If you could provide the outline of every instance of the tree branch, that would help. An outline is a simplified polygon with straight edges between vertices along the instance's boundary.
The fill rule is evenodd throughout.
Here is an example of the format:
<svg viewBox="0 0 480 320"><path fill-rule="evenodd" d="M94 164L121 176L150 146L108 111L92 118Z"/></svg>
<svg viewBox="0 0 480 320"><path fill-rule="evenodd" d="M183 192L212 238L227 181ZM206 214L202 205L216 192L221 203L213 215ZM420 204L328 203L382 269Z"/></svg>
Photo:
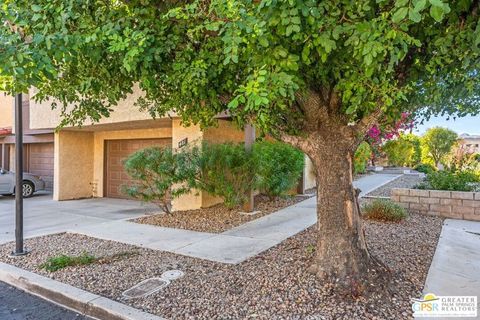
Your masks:
<svg viewBox="0 0 480 320"><path fill-rule="evenodd" d="M305 140L301 139L299 136L295 136L290 134L284 133L286 132L281 132L279 135L279 139L284 142L289 144L303 151L305 148Z"/></svg>
<svg viewBox="0 0 480 320"><path fill-rule="evenodd" d="M380 109L378 109L363 118L353 127L356 132L364 134L368 130L375 124L377 123L379 118L383 115L383 111Z"/></svg>
<svg viewBox="0 0 480 320"><path fill-rule="evenodd" d="M323 96L314 90L310 89L305 90L307 91L300 91L295 94L296 99L296 103L304 114L306 123L305 126L307 130L317 130L319 123L323 122L327 122L329 118L328 110L328 106Z"/></svg>

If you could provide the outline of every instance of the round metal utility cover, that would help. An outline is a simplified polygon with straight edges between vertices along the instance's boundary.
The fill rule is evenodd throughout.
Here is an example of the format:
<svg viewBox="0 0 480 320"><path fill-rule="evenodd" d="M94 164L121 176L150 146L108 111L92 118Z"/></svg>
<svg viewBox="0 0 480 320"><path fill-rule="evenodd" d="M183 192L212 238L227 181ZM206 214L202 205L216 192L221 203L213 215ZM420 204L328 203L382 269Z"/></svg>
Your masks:
<svg viewBox="0 0 480 320"><path fill-rule="evenodd" d="M161 278L168 280L174 280L179 278L183 276L185 274L180 270L169 270L163 273L162 272Z"/></svg>

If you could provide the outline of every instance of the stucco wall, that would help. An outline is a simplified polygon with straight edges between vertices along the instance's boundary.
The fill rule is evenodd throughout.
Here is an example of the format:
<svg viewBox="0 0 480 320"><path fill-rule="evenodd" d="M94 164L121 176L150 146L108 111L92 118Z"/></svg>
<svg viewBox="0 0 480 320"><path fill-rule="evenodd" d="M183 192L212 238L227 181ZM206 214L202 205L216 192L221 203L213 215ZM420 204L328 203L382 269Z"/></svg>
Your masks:
<svg viewBox="0 0 480 320"><path fill-rule="evenodd" d="M104 164L105 152L104 148L105 144L105 140L132 139L168 138L172 137L172 127L166 128L147 129L135 130L108 131L96 132L94 134L94 154L93 161L94 165L93 170L93 179L92 184L94 185L93 196L98 197L104 197L104 190L103 186L104 182L104 170L105 166Z"/></svg>
<svg viewBox="0 0 480 320"><path fill-rule="evenodd" d="M309 189L315 187L316 185L315 168L314 170L313 164L309 157L305 155L305 168L304 166L305 174L305 189Z"/></svg>
<svg viewBox="0 0 480 320"><path fill-rule="evenodd" d="M199 126L194 126L194 125L187 127L182 126L181 120L175 118L172 122L172 143L173 149L178 149L178 143L182 140L186 138L188 139L188 145L197 144L201 143L204 135ZM196 191L198 190L193 190L191 193L183 195L180 197L172 201L172 210L176 211L185 210L197 209L202 207L202 192Z"/></svg>
<svg viewBox="0 0 480 320"><path fill-rule="evenodd" d="M204 135L204 140L213 143L238 142L243 142L245 138L243 130L241 130L234 125L231 121L223 120L218 120L218 127L212 127L205 130Z"/></svg>
<svg viewBox="0 0 480 320"><path fill-rule="evenodd" d="M92 197L92 186L91 184L93 176L94 158L94 136L92 132L66 131L61 131L55 134L54 159L54 200L60 200L75 199Z"/></svg>
<svg viewBox="0 0 480 320"><path fill-rule="evenodd" d="M152 118L147 111L139 111L139 108L135 104L138 98L144 94L142 92L137 86L133 88L133 93L127 96L126 99L120 101L108 118L104 118L100 120L99 124L104 124L142 120L151 120ZM52 110L51 106L52 100L46 101L41 103L35 102L33 98L30 103L31 108L30 111L30 129L48 129L57 127L60 122L61 118L59 109ZM31 98L35 95L36 89L32 88L30 91ZM92 122L87 122L83 125L90 125Z"/></svg>
<svg viewBox="0 0 480 320"><path fill-rule="evenodd" d="M14 127L13 126L13 97L5 95L3 92L0 92L0 128Z"/></svg>

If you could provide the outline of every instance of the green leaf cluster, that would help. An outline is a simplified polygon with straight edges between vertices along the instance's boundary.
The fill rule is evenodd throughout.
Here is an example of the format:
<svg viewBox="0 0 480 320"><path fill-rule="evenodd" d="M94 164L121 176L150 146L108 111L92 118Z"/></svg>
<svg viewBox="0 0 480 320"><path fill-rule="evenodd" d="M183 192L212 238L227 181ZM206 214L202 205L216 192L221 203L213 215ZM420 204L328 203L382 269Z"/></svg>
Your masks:
<svg viewBox="0 0 480 320"><path fill-rule="evenodd" d="M353 162L354 172L356 174L366 173L366 169L368 162L368 160L370 160L372 156L372 149L370 145L366 142L362 142L357 148L357 149L354 154Z"/></svg>
<svg viewBox="0 0 480 320"><path fill-rule="evenodd" d="M447 171L437 171L431 172L427 174L426 181L418 185L417 188L422 189L440 190L455 191L480 191L480 176L478 172L470 171L466 170L462 171Z"/></svg>
<svg viewBox="0 0 480 320"><path fill-rule="evenodd" d="M171 148L149 147L138 151L130 155L124 162L124 168L127 173L134 181L131 183L123 186L123 192L129 196L147 202L157 203L165 213L170 213L171 209L171 201L179 196L190 192L196 185L196 179L198 172L198 168L196 165L196 160L198 156L197 148L187 151L182 150L174 153Z"/></svg>
<svg viewBox="0 0 480 320"><path fill-rule="evenodd" d="M247 151L243 143L204 144L200 161L200 169L199 188L213 195L222 197L226 206L230 208L241 205L247 201L251 190L257 190L270 197L284 196L296 186L303 171L304 163L304 155L299 150L280 142L260 141L254 143L252 151Z"/></svg>
<svg viewBox="0 0 480 320"><path fill-rule="evenodd" d="M302 152L284 143L264 141L254 143L252 151L247 151L243 143L226 143L214 144L204 142L201 147L194 146L173 151L169 148L152 147L137 151L128 157L124 162L125 170L135 182L124 186L124 192L130 196L145 201L159 204L165 212L169 213L171 208L171 200L187 193L199 191L204 191L214 196L221 197L228 208L233 208L246 202L251 190L257 190L271 197L286 195L298 182L304 166L304 156Z"/></svg>
<svg viewBox="0 0 480 320"><path fill-rule="evenodd" d="M376 220L394 222L398 222L408 217L408 214L405 208L402 207L398 204L390 200L384 199L376 199L371 202L366 203L362 208L362 213L365 218Z"/></svg>
<svg viewBox="0 0 480 320"><path fill-rule="evenodd" d="M40 265L39 268L44 269L50 272L54 272L65 268L71 266L87 265L96 262L97 258L90 254L85 252L77 256L61 255L48 258L46 262Z"/></svg>
<svg viewBox="0 0 480 320"><path fill-rule="evenodd" d="M382 147L383 152L385 153L388 159L388 164L395 166L408 166L415 165L413 158L415 155L415 145L410 141L401 136L396 139L387 141Z"/></svg>
<svg viewBox="0 0 480 320"><path fill-rule="evenodd" d="M255 165L256 181L255 188L270 197L283 196L297 186L304 168L304 154L299 150L281 142L276 142L265 141L255 143L253 147L253 161Z"/></svg>
<svg viewBox="0 0 480 320"><path fill-rule="evenodd" d="M422 157L422 162L430 163L438 167L441 162L451 151L458 139L457 134L453 131L449 129L441 127L435 127L427 130L427 131L421 139Z"/></svg>
<svg viewBox="0 0 480 320"><path fill-rule="evenodd" d="M199 159L199 167L201 175L198 179L198 188L207 192L212 195L221 197L228 208L233 208L246 202L250 191L254 185L255 177L254 163L251 156L245 149L244 145L231 143L217 144L204 143L202 147L202 154Z"/></svg>
<svg viewBox="0 0 480 320"><path fill-rule="evenodd" d="M446 113L460 116L479 113L480 26L478 22L478 2L473 0L372 0L350 1L279 0L175 1L137 0L125 1L103 0L37 0L34 4L26 0L4 0L0 9L2 24L0 28L0 89L12 93L25 91L32 86L37 88L35 99L43 101L52 97L56 99L52 106L61 109L64 120L61 125L79 124L88 119L96 121L109 115L120 100L125 98L138 86L144 93L137 101L139 107L157 118L173 111L186 123L199 123L203 126L210 126L219 112L228 111L240 126L250 121L261 131L276 134L283 132L299 134L308 130L304 122L306 115L298 102L298 94L310 90L327 95L333 92L340 100L340 111L354 124L374 111L383 110L385 121L398 119L401 111L413 111L428 117L433 114Z"/></svg>

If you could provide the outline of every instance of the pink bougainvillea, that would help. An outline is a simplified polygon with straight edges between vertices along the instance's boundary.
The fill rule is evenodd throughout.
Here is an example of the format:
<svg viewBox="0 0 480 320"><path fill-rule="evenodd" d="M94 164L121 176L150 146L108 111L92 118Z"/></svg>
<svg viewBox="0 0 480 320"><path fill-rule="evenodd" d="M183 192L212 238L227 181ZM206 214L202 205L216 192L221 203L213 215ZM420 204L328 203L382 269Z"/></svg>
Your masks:
<svg viewBox="0 0 480 320"><path fill-rule="evenodd" d="M391 140L396 138L403 132L411 131L415 126L415 122L410 113L403 112L399 120L392 125L388 126L381 126L375 125L370 128L366 135L366 141L371 145L372 149L372 163L382 155L381 147L386 141Z"/></svg>

